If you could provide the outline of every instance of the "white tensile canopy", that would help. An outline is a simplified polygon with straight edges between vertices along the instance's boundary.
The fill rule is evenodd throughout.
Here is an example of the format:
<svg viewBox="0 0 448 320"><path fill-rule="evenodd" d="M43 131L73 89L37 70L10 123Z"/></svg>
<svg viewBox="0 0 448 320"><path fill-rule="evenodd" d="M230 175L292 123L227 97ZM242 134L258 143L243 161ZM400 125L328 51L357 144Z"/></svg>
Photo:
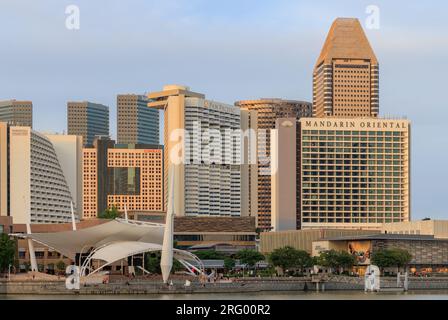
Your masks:
<svg viewBox="0 0 448 320"><path fill-rule="evenodd" d="M14 234L14 236L35 241L56 251L75 261L76 254L88 253L87 258L82 265L80 272L84 275L90 261L95 260L100 260L105 263L99 268L89 273L89 275L98 271L102 268L115 262L133 255L154 251L162 251L165 226L164 224L153 223L122 219L117 219L95 226L79 230L47 233ZM178 260L193 274L201 271L202 262L194 255L187 251L175 249L173 251L174 258Z"/></svg>
<svg viewBox="0 0 448 320"><path fill-rule="evenodd" d="M75 261L76 254L88 251L92 248L97 248L110 243L122 241L133 241L157 244L161 245L163 241L164 228L165 224L160 224L119 219L117 219L95 226L79 230L48 233L14 234L15 236L27 239L31 239L36 242L44 245Z"/></svg>

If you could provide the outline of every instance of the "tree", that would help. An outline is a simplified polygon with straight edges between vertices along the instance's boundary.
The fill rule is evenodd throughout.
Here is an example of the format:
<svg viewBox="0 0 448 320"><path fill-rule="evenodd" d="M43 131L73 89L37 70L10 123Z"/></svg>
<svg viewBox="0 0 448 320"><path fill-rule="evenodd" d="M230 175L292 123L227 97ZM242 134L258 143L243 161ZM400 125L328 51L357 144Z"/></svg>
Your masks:
<svg viewBox="0 0 448 320"><path fill-rule="evenodd" d="M161 274L161 269L160 265L161 259L161 252L149 252L151 253L147 253L144 255L145 263L145 269L151 273L156 274ZM184 269L183 265L177 260L173 258L173 263L171 271L171 273Z"/></svg>
<svg viewBox="0 0 448 320"><path fill-rule="evenodd" d="M59 272L65 272L66 266L66 265L64 261L61 260L57 262L56 267Z"/></svg>
<svg viewBox="0 0 448 320"><path fill-rule="evenodd" d="M202 251L197 251L193 253L200 259L203 260L223 260L225 259L225 255L222 253L215 250L204 250Z"/></svg>
<svg viewBox="0 0 448 320"><path fill-rule="evenodd" d="M106 219L114 219L118 217L119 217L119 213L117 208L114 204L112 207L106 209L101 213L99 214L99 218Z"/></svg>
<svg viewBox="0 0 448 320"><path fill-rule="evenodd" d="M334 269L340 269L341 271L346 268L351 268L356 262L356 258L348 252L344 251L337 251L333 249L332 250L322 251L316 260L317 264L322 266L327 267Z"/></svg>
<svg viewBox="0 0 448 320"><path fill-rule="evenodd" d="M7 270L8 270L9 266L9 265L13 265L14 261L14 258L16 250L15 245L15 241L9 238L10 237L6 234L2 233L1 235L0 233L0 272Z"/></svg>
<svg viewBox="0 0 448 320"><path fill-rule="evenodd" d="M226 257L224 260L224 268L228 270L232 270L235 266L235 260L229 257Z"/></svg>
<svg viewBox="0 0 448 320"><path fill-rule="evenodd" d="M313 265L313 260L310 255L306 251L302 250L298 250L289 246L281 248L275 249L269 256L269 260L272 265L276 267L281 267L283 270L295 268L302 270Z"/></svg>
<svg viewBox="0 0 448 320"><path fill-rule="evenodd" d="M412 259L412 255L407 251L403 249L395 248L389 249L381 249L374 252L371 259L373 264L377 265L379 268L383 269L389 267L396 267L398 268L407 266Z"/></svg>
<svg viewBox="0 0 448 320"><path fill-rule="evenodd" d="M250 268L255 266L257 262L264 260L264 255L257 251L248 249L244 249L239 251L236 255L237 258L240 259L240 262L247 265Z"/></svg>
<svg viewBox="0 0 448 320"><path fill-rule="evenodd" d="M325 267L332 268L334 269L339 267L338 255L338 251L331 249L333 250L329 250L321 252L317 259L317 264Z"/></svg>
<svg viewBox="0 0 448 320"><path fill-rule="evenodd" d="M338 253L337 260L338 267L342 269L342 270L352 268L356 263L356 257L348 252L344 251L341 251Z"/></svg>

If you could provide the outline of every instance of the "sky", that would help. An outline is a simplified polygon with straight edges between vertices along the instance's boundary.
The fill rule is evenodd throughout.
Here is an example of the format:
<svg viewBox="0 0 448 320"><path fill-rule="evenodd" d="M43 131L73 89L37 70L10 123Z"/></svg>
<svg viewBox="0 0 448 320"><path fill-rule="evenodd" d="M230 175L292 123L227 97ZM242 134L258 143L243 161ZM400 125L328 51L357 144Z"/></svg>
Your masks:
<svg viewBox="0 0 448 320"><path fill-rule="evenodd" d="M70 100L85 100L109 105L112 137L116 135L116 95L122 93L142 93L161 90L165 84L183 84L213 100L232 104L238 100L272 97L312 101L312 70L333 20L338 17L355 17L360 19L380 63L380 115L391 117L407 117L412 122L412 195L412 220L427 217L435 219L448 219L447 199L448 163L448 103L446 98L448 67L448 25L446 1L424 1L330 0L326 1L198 0L129 0L125 1L111 0L0 0L0 100L9 99L32 100L34 108L34 129L47 132L61 132L66 129L66 102ZM71 30L66 27L66 7L75 4L79 9L79 29ZM365 11L370 4L379 8L379 28L366 28L370 14Z"/></svg>

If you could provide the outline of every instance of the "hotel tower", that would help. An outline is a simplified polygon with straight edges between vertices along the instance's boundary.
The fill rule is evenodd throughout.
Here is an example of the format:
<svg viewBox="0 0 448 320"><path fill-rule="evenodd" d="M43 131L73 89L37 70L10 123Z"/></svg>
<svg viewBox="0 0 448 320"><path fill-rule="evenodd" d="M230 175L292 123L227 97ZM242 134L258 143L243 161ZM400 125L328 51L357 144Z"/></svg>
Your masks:
<svg viewBox="0 0 448 320"><path fill-rule="evenodd" d="M379 112L379 68L377 59L373 51L358 19L348 18L338 18L333 23L315 66L313 74L313 117L377 117Z"/></svg>

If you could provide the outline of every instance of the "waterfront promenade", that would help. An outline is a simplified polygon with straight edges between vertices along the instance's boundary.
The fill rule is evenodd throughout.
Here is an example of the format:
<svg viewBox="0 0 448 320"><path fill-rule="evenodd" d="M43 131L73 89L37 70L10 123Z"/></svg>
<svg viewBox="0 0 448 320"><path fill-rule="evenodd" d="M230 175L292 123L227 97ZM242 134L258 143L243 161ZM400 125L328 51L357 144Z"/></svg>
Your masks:
<svg viewBox="0 0 448 320"><path fill-rule="evenodd" d="M79 291L65 289L65 278L55 279L23 280L17 278L13 281L0 280L0 294L5 295L53 295L57 294L68 295L123 295L168 294L195 294L218 293L278 292L303 291L316 292L316 280L310 277L296 278L244 278L234 279L230 282L219 282L202 284L192 279L190 286L185 286L185 278L174 279L172 286L163 285L159 279L155 278L150 279L144 278L129 279L125 278L112 279L110 283L82 285ZM363 277L330 276L319 283L319 291L364 291L364 285ZM432 277L427 278L410 278L409 285L409 290L448 290L448 277ZM396 278L381 278L381 286L385 291L389 288L396 288Z"/></svg>

